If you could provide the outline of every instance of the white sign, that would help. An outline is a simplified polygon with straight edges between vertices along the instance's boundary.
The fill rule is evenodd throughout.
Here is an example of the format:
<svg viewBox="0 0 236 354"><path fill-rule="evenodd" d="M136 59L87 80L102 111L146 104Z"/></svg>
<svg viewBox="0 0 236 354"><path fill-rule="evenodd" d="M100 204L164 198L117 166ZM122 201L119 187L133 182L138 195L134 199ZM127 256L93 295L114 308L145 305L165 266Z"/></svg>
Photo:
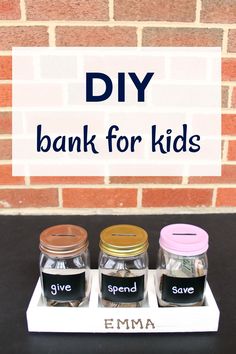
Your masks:
<svg viewBox="0 0 236 354"><path fill-rule="evenodd" d="M171 176L190 175L194 176L221 175L221 117L220 113L221 99L221 55L220 48L13 48L13 175L50 176Z"/></svg>

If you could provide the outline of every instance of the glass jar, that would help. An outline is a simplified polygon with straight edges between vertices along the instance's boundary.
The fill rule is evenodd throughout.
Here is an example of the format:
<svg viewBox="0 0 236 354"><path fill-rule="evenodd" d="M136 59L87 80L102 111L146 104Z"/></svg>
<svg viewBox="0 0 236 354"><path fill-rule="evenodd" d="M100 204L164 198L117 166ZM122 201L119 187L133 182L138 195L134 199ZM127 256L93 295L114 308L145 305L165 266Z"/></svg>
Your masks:
<svg viewBox="0 0 236 354"><path fill-rule="evenodd" d="M147 290L148 264L148 257L147 253L148 243L148 236L146 231L138 226L128 225L113 225L101 231L100 240L99 274L100 290L100 300L103 307L138 307L143 306L146 300Z"/></svg>
<svg viewBox="0 0 236 354"><path fill-rule="evenodd" d="M89 265L88 240L87 232L83 227L72 225L57 225L46 229L40 234L40 249L41 253L40 258L40 275L43 299L47 306L60 306L75 307L80 306L86 303L88 299L90 290Z"/></svg>
<svg viewBox="0 0 236 354"><path fill-rule="evenodd" d="M202 228L188 224L173 224L165 227L161 230L159 242L160 246L158 258L157 277L157 294L160 306L198 306L203 304L204 300L204 292L205 288L208 265L206 252L208 248L208 234Z"/></svg>

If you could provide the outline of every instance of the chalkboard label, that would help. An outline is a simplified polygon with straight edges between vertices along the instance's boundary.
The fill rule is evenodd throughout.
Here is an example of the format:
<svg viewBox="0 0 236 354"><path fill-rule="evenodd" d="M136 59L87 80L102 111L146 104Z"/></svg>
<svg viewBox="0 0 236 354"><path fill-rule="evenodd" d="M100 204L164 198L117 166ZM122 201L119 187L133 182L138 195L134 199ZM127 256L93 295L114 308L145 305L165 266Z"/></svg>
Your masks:
<svg viewBox="0 0 236 354"><path fill-rule="evenodd" d="M110 276L102 274L102 281L101 288L102 298L109 301L116 302L122 302L126 303L137 302L143 300L144 296L144 275L136 277L120 277Z"/></svg>
<svg viewBox="0 0 236 354"><path fill-rule="evenodd" d="M63 275L43 273L42 274L43 280L44 296L48 299L63 301L80 300L85 297L85 272L77 274Z"/></svg>
<svg viewBox="0 0 236 354"><path fill-rule="evenodd" d="M162 299L167 302L174 303L185 304L198 302L202 300L204 291L205 284L205 280L206 276L203 276L191 278L185 278L171 277L163 274L162 279Z"/></svg>

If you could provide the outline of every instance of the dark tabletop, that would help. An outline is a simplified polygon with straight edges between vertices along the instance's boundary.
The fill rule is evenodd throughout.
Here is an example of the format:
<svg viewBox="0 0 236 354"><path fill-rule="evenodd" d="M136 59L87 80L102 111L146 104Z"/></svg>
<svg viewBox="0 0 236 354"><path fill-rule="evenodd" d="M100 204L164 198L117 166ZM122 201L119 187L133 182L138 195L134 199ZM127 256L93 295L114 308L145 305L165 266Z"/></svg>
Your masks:
<svg viewBox="0 0 236 354"><path fill-rule="evenodd" d="M98 216L0 216L0 238L1 242L0 273L0 353L5 354L26 353L45 354L66 354L75 353L79 354L94 353L135 353L185 354L194 353L232 354L236 352L235 346L236 328L235 301L235 286L236 256L235 252L236 236L236 216L232 214L216 214L214 215L174 215ZM220 320L219 331L211 333L117 334L81 334L31 333L27 332L26 312L31 296L39 275L38 262L39 253L38 248L39 233L45 228L56 224L69 223L83 226L88 230L90 241L91 263L92 269L97 267L99 233L105 227L119 223L126 223L139 225L148 231L150 244L149 250L150 268L155 268L159 234L161 228L167 224L180 222L190 223L203 227L210 235L210 243L208 255L209 263L208 280L220 310Z"/></svg>

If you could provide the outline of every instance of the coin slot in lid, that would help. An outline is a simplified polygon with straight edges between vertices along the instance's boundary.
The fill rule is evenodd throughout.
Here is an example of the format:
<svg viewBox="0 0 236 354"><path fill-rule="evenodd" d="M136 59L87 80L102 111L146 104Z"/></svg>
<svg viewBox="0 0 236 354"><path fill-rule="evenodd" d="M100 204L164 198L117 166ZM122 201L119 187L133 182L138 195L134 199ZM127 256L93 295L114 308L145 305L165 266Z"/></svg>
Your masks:
<svg viewBox="0 0 236 354"><path fill-rule="evenodd" d="M197 226L190 224L171 224L166 226L161 229L159 243L162 248L171 253L186 256L191 256L200 254L206 252L208 248L208 236L207 232L203 229Z"/></svg>
<svg viewBox="0 0 236 354"><path fill-rule="evenodd" d="M74 234L51 234L51 236L64 236L62 237L66 236L71 237L76 237L76 235Z"/></svg>
<svg viewBox="0 0 236 354"><path fill-rule="evenodd" d="M194 233L172 233L172 235L188 236L195 236L198 234Z"/></svg>
<svg viewBox="0 0 236 354"><path fill-rule="evenodd" d="M135 234L129 234L125 233L127 234L116 233L112 233L112 236L138 236Z"/></svg>

